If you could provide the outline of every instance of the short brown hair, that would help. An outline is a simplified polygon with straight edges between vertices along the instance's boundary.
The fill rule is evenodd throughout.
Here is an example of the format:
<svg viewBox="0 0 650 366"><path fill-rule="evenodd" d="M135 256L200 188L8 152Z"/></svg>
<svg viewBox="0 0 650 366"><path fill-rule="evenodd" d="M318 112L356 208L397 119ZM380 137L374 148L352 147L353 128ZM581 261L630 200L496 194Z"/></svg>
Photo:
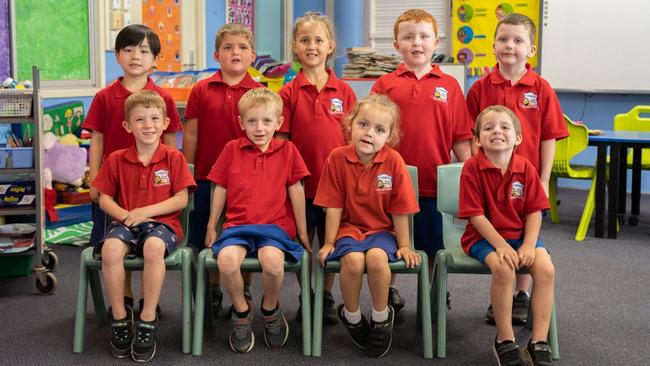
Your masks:
<svg viewBox="0 0 650 366"><path fill-rule="evenodd" d="M516 134L517 135L521 136L522 134L521 122L515 113L510 109L502 105L493 105L485 108L477 117L474 132L474 136L478 139L480 136L480 131L483 123L483 119L485 115L491 112L504 113L508 115L511 119L513 123L513 127Z"/></svg>
<svg viewBox="0 0 650 366"><path fill-rule="evenodd" d="M255 108L264 107L270 109L272 109L276 117L281 117L283 106L282 98L276 93L267 88L261 87L258 88L250 89L239 99L238 106L240 116L243 117L248 110Z"/></svg>
<svg viewBox="0 0 650 366"><path fill-rule="evenodd" d="M510 13L502 18L498 23L495 30L495 39L499 28L502 24L515 25L523 25L528 31L531 42L531 44L535 45L536 28L535 23L527 16L522 14L516 13Z"/></svg>
<svg viewBox="0 0 650 366"><path fill-rule="evenodd" d="M389 114L392 120L389 137L386 143L388 146L393 147L397 146L400 140L401 130L400 132L399 125L400 113L399 108L388 96L381 94L372 94L360 100L359 100L352 110L346 117L344 123L344 131L347 139L349 140L351 135L352 125L362 106L366 105L381 109Z"/></svg>
<svg viewBox="0 0 650 366"><path fill-rule="evenodd" d="M223 40L226 35L230 35L241 36L247 40L252 50L255 51L255 44L254 37L250 29L242 24L236 23L230 23L222 26L217 32L215 39L215 51L218 52Z"/></svg>
<svg viewBox="0 0 650 366"><path fill-rule="evenodd" d="M328 36L330 41L334 47L331 53L327 57L327 61L330 61L331 57L335 54L336 48L336 39L335 34L334 27L330 19L326 16L318 12L307 12L298 18L297 18L294 24L292 38L293 42L297 42L296 37L299 29L303 24L308 22L319 23L319 22L324 25Z"/></svg>
<svg viewBox="0 0 650 366"><path fill-rule="evenodd" d="M134 93L129 96L125 102L124 107L124 112L125 120L129 122L130 114L137 106L143 106L146 108L159 108L163 114L163 118L166 118L167 114L165 101L163 99L158 93L152 90L145 89Z"/></svg>
<svg viewBox="0 0 650 366"><path fill-rule="evenodd" d="M404 22L413 22L417 23L424 22L432 24L434 33L437 38L438 35L437 22L434 16L428 12L422 9L409 9L402 13L397 19L394 24L394 40L397 40L399 25Z"/></svg>

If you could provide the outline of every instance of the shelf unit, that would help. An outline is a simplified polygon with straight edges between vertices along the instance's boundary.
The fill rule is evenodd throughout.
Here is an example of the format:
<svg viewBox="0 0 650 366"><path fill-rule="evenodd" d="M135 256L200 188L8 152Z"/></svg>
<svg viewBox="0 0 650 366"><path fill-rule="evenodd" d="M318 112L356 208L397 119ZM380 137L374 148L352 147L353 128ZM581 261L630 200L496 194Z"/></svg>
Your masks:
<svg viewBox="0 0 650 366"><path fill-rule="evenodd" d="M33 168L14 168L0 169L0 176L23 174L28 174L33 177L35 184L35 201L33 207L17 208L6 208L0 209L0 215L4 216L23 215L34 215L36 227L34 242L34 248L22 253L0 254L0 256L13 257L32 254L34 251L33 264L33 272L36 278L35 284L38 291L44 294L51 294L57 286L57 278L51 271L56 265L58 260L55 254L49 249L44 241L44 233L45 227L43 187L42 181L43 161L43 152L41 139L43 135L42 126L42 99L40 85L40 73L38 67L32 66L32 89L21 90L20 94L15 93L9 94L0 93L0 99L23 97L30 95L32 99L31 117L0 117L0 124L15 124L30 123L34 125L32 144L34 161Z"/></svg>

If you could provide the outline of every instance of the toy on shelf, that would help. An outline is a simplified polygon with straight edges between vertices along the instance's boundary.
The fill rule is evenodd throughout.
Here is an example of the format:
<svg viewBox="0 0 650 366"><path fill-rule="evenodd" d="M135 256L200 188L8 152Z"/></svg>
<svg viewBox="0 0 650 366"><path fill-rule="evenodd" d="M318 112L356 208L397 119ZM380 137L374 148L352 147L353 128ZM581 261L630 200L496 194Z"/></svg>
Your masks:
<svg viewBox="0 0 650 366"><path fill-rule="evenodd" d="M78 187L82 185L84 175L86 170L87 152L84 148L79 147L76 138L72 135L68 135L71 137L64 137L62 140L74 145L69 145L61 143L53 133L48 132L43 135L44 159L44 172L49 170L53 181L70 184Z"/></svg>

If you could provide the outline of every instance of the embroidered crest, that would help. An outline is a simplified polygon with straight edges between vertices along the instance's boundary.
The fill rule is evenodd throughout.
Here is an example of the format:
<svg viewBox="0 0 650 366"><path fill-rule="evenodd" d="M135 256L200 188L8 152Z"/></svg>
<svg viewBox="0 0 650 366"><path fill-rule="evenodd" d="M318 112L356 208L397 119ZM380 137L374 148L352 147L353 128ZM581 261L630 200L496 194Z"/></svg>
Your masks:
<svg viewBox="0 0 650 366"><path fill-rule="evenodd" d="M511 199L523 199L524 188L524 184L518 181L516 181L512 183L512 188L511 193L510 195Z"/></svg>
<svg viewBox="0 0 650 366"><path fill-rule="evenodd" d="M448 99L448 91L443 87L436 87L433 93L433 99L438 100L446 103Z"/></svg>
<svg viewBox="0 0 650 366"><path fill-rule="evenodd" d="M522 106L523 108L532 109L537 109L538 107L538 98L537 94L530 92L526 93L524 93L522 102Z"/></svg>
<svg viewBox="0 0 650 366"><path fill-rule="evenodd" d="M332 98L331 101L330 112L333 113L343 113L343 102L341 99L337 98Z"/></svg>
<svg viewBox="0 0 650 366"><path fill-rule="evenodd" d="M166 185L170 184L169 172L166 170L161 169L161 170L154 171L154 186L159 186Z"/></svg>
<svg viewBox="0 0 650 366"><path fill-rule="evenodd" d="M392 190L392 176L391 176L387 174L381 174L377 176L376 189L376 191L380 192L383 191L387 191Z"/></svg>

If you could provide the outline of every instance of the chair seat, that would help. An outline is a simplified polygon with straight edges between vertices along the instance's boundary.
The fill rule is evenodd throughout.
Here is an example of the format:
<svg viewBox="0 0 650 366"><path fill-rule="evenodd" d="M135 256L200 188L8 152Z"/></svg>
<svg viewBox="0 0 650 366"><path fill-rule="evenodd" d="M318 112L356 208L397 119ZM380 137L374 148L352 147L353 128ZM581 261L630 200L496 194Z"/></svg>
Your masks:
<svg viewBox="0 0 650 366"><path fill-rule="evenodd" d="M594 166L586 165L577 165L571 164L568 168L567 172L563 174L554 173L559 177L563 178L582 179L592 179L596 173L596 169Z"/></svg>
<svg viewBox="0 0 650 366"><path fill-rule="evenodd" d="M177 249L165 258L165 264L167 268L180 268L182 263L183 255L183 251L192 250L187 247L182 247ZM100 270L102 265L102 260L93 258L93 247L88 247L82 251L82 255L81 256L82 260L89 269ZM130 258L124 260L124 268L132 270L143 269L144 263L143 258Z"/></svg>

